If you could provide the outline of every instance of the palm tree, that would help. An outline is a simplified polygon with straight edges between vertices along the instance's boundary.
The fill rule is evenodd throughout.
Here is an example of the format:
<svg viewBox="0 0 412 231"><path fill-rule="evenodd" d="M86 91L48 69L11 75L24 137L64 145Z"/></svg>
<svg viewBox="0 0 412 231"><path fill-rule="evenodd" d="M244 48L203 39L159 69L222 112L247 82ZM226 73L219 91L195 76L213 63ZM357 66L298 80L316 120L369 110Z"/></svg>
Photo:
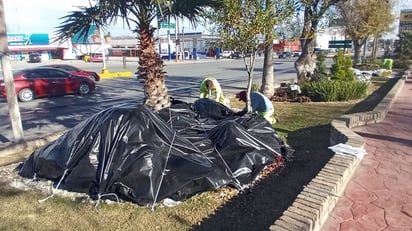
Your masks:
<svg viewBox="0 0 412 231"><path fill-rule="evenodd" d="M176 16L188 19L194 26L198 21L201 14L209 7L217 7L219 0L96 0L94 5L86 7L79 7L79 11L74 11L60 19L64 20L61 26L58 27L56 40L69 39L76 33L80 31L80 36L87 36L89 30L92 25L96 25L103 29L112 23L116 23L119 18L130 28L135 28L131 31L137 33L139 48L138 54L139 60L139 66L136 73L139 79L143 79L144 89L144 104L157 111L170 105L170 98L168 95L165 80L164 64L157 52L156 54L154 32L158 29L150 26L151 22L156 19Z"/></svg>

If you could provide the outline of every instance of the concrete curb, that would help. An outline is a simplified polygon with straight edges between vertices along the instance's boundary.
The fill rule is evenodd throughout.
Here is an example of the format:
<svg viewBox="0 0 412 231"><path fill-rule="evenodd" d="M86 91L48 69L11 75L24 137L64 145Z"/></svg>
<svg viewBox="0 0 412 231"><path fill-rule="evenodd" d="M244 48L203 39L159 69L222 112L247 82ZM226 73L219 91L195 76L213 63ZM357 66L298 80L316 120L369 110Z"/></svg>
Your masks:
<svg viewBox="0 0 412 231"><path fill-rule="evenodd" d="M102 78L112 78L127 77L131 77L135 74L131 71L121 71L117 72L103 72L99 73L99 76Z"/></svg>
<svg viewBox="0 0 412 231"><path fill-rule="evenodd" d="M338 200L343 193L346 186L362 159L351 155L336 152L333 156L318 174L303 190L297 197L294 202L272 226L268 229L272 231L285 230L311 230L320 230L327 219L330 213L334 208ZM352 131L352 128L373 123L378 123L384 120L397 95L404 85L405 81L412 77L412 71L407 71L381 101L372 111L360 113L349 114L341 116L331 122L331 127L330 144L333 145L341 143L349 145L356 148L364 148L365 142L364 138Z"/></svg>

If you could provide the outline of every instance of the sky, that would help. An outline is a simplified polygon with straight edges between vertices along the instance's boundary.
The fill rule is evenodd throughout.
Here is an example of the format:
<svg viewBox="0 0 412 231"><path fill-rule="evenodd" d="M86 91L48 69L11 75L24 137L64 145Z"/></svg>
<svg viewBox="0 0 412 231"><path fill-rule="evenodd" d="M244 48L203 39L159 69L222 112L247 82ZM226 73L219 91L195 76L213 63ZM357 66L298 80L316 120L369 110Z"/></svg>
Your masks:
<svg viewBox="0 0 412 231"><path fill-rule="evenodd" d="M3 2L5 10L5 18L6 20L7 32L11 34L18 34L45 33L52 34L62 21L60 18L68 14L72 11L78 10L77 6L89 6L89 0L4 0ZM112 25L109 30L112 36L134 35L126 26L123 27L121 20L117 25ZM185 21L185 32L204 31L204 29L200 28L195 29L187 23ZM167 33L166 29L161 29L165 31L160 33Z"/></svg>
<svg viewBox="0 0 412 231"><path fill-rule="evenodd" d="M22 33L26 34L37 33L47 33L52 34L57 28L62 21L58 19L66 15L71 11L77 10L76 6L89 6L89 0L4 0L3 2L5 9L5 14L7 29L7 33ZM113 36L134 35L128 28L123 26L120 19L119 25L113 25L108 29ZM396 17L398 17L400 9L412 8L412 0L395 0L394 12ZM184 22L185 32L201 32L208 33L204 27L193 28L189 23ZM159 32L162 34L167 33L164 28ZM396 21L394 26L397 26Z"/></svg>

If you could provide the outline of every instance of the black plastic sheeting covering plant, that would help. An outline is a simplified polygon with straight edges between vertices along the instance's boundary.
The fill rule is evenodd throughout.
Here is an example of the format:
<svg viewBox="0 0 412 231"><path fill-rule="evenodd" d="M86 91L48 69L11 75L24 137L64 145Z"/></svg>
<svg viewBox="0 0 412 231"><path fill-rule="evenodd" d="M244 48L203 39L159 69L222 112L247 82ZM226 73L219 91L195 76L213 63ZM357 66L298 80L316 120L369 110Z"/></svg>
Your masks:
<svg viewBox="0 0 412 231"><path fill-rule="evenodd" d="M104 110L87 119L68 131L58 139L34 152L22 165L19 174L24 177L49 179L55 182L55 187L71 191L87 193L94 199L104 198L113 199L117 197L140 205L153 204L167 198L182 200L200 192L211 190L227 185L239 188L253 181L262 169L268 164L282 159L288 149L268 122L260 116L240 113L236 114L228 108L214 101L206 99L200 99L192 104L175 101L172 106L157 113L142 105L124 105Z"/></svg>

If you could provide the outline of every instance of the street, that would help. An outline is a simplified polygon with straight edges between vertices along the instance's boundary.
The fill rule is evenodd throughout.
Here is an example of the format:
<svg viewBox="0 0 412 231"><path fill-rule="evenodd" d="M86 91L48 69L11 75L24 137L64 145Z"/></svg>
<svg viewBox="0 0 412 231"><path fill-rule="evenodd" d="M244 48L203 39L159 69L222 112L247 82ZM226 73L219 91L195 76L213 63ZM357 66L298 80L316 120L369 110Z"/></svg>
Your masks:
<svg viewBox="0 0 412 231"><path fill-rule="evenodd" d="M30 139L43 136L73 127L90 116L104 109L116 106L125 103L142 103L143 97L143 87L136 77L125 77L119 78L103 79L97 83L97 89L89 95L82 96L78 95L69 95L61 97L42 98L29 102L19 103L25 138ZM177 99L187 102L193 102L197 99L199 92L199 84L204 77L214 77L220 82L226 97L230 98L236 93L246 88L247 82L247 73L242 59L226 59L212 60L187 61L176 63L172 61L166 61L165 69L167 76L166 83L169 95ZM295 59L287 59L283 60L275 59L275 84L293 81L296 77L294 66ZM9 144L13 139L8 110L7 102L3 98L0 102L0 148ZM102 68L102 63L88 63L78 60L70 60L64 61L58 60L56 61L47 61L43 63L28 63L20 62L12 63L13 69L32 67L50 62L61 62L73 65L88 70L100 72ZM254 83L260 86L262 72L263 58L257 58L254 75ZM107 62L107 67L111 72L123 70L123 62L115 59ZM137 68L137 62L131 60L126 62L126 69L134 72Z"/></svg>

